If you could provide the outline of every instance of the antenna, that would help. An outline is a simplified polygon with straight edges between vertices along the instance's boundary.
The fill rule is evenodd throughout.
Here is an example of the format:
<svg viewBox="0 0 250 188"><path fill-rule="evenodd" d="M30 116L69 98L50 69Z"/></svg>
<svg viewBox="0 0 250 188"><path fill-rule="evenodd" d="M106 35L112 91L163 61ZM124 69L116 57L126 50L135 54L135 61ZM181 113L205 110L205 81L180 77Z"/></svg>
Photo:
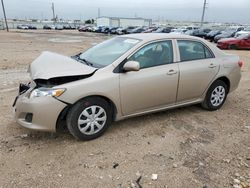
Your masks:
<svg viewBox="0 0 250 188"><path fill-rule="evenodd" d="M9 32L9 28L8 27L6 15L5 10L4 4L3 0L1 0L3 11L5 21L7 32Z"/></svg>
<svg viewBox="0 0 250 188"><path fill-rule="evenodd" d="M203 24L205 15L205 11L207 7L207 3L208 5L207 0L204 0L203 9L201 21L201 27Z"/></svg>

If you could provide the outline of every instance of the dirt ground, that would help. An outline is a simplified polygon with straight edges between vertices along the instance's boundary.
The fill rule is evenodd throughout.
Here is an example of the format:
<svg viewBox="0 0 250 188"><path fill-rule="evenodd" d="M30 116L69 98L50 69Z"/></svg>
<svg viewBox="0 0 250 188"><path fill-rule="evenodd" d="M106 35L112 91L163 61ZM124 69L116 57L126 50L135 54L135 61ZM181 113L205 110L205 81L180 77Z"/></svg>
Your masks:
<svg viewBox="0 0 250 188"><path fill-rule="evenodd" d="M68 55L73 55L111 36L89 33L79 33L75 31L31 31L23 32L13 31L9 33L0 30L0 161L0 187L56 187L117 188L121 187L156 188L198 188L247 187L250 182L250 51L227 51L231 53L238 54L244 62L244 66L242 70L242 79L238 89L229 95L227 100L221 110L213 112L204 111L198 106L192 106L138 117L114 123L104 135L96 140L85 142L76 141L69 133L44 133L28 130L19 126L13 121L11 105L17 93L17 85L30 79L26 71L28 66L41 52L46 50ZM152 181L152 174L157 174L157 179Z"/></svg>

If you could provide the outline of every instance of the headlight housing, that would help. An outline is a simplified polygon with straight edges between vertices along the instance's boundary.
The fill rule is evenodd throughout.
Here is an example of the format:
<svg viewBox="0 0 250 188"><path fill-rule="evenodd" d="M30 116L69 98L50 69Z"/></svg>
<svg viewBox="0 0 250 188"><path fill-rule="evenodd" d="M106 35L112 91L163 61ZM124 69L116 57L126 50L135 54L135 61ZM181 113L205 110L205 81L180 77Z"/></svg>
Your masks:
<svg viewBox="0 0 250 188"><path fill-rule="evenodd" d="M30 94L30 98L42 97L47 96L58 97L62 95L66 90L65 88L61 89L45 88L37 88L39 89L34 89Z"/></svg>

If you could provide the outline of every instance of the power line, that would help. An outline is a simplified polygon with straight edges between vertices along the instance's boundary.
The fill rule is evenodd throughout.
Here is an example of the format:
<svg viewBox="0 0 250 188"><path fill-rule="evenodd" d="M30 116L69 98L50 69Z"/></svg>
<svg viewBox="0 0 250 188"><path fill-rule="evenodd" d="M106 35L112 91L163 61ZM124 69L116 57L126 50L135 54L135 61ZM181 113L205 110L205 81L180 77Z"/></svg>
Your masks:
<svg viewBox="0 0 250 188"><path fill-rule="evenodd" d="M1 0L3 11L5 21L7 32L9 32L9 28L8 27L6 15L5 10L4 4L3 0Z"/></svg>

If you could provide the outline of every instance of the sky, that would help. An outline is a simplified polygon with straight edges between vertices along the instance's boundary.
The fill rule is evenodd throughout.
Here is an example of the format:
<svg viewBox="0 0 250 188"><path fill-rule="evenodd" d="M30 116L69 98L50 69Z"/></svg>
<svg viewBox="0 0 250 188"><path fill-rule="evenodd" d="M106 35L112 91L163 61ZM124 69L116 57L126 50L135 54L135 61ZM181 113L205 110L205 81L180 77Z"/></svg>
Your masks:
<svg viewBox="0 0 250 188"><path fill-rule="evenodd" d="M101 16L126 17L136 17L151 18L154 20L160 19L178 21L200 21L201 19L202 9L204 0L4 0L7 17L12 18L27 19L31 18L42 19L52 19L52 14L51 3L54 2L56 15L60 18L67 19L79 19L84 20L98 17L98 8L100 8ZM205 21L214 22L225 22L246 23L250 24L250 0L207 0L207 7L205 17ZM3 13L0 9L0 18L3 18Z"/></svg>

